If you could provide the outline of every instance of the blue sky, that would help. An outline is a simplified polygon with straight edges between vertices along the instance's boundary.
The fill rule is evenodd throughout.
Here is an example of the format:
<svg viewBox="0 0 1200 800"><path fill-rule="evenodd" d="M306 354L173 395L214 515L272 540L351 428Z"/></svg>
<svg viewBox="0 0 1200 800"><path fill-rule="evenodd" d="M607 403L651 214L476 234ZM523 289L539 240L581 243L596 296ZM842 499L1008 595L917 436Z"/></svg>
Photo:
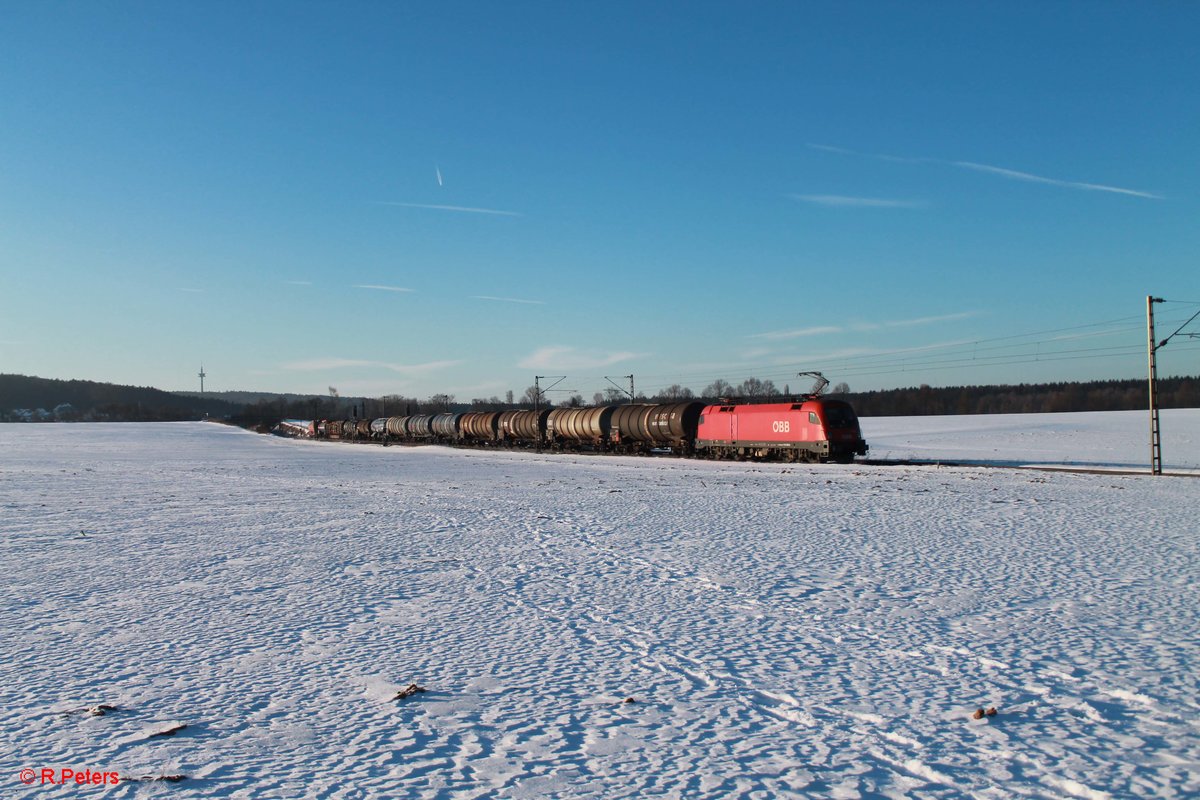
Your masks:
<svg viewBox="0 0 1200 800"><path fill-rule="evenodd" d="M759 377L806 387L794 373L816 368L856 389L1144 376L1146 294L1174 300L1157 308L1161 327L1172 330L1200 307L1198 4L1186 3L9 3L0 12L0 372L194 389L203 362L209 388L356 394L455 395L459 400L523 392L536 375L558 375L588 399L614 376L634 374L640 389ZM1163 374L1200 373L1200 343L1181 337L1160 353Z"/></svg>

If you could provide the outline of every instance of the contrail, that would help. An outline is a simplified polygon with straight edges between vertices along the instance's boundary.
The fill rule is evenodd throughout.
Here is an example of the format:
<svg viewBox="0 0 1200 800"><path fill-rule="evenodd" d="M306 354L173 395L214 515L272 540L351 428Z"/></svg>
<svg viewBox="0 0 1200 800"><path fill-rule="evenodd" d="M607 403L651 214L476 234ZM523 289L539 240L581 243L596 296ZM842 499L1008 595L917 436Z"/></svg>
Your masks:
<svg viewBox="0 0 1200 800"><path fill-rule="evenodd" d="M1148 199L1160 200L1165 199L1163 195L1152 192L1094 183L1057 179L1002 167L974 162L927 157L901 157L884 154L861 152L835 146L813 143L807 143L809 148L826 152L856 157L903 163L944 165L1004 177L1009 179L1081 190L1106 192Z"/></svg>
<svg viewBox="0 0 1200 800"><path fill-rule="evenodd" d="M363 289L405 293L412 292L415 291L410 288L389 286L387 285L354 285L353 288L358 288Z"/></svg>
<svg viewBox="0 0 1200 800"><path fill-rule="evenodd" d="M1085 190L1115 193L1150 199L1163 199L1163 196L1152 192L1124 188L1115 186L1057 179L1000 167L972 162L960 161L949 162L953 166L997 175L1011 179L1042 184Z"/></svg>
<svg viewBox="0 0 1200 800"><path fill-rule="evenodd" d="M481 300L514 303L523 304L546 304L545 301L524 299L493 296L470 296L470 299L479 299Z"/></svg>
<svg viewBox="0 0 1200 800"><path fill-rule="evenodd" d="M442 175L440 171L440 167L435 164L435 169L437 180L439 187L443 186L443 180Z"/></svg>
<svg viewBox="0 0 1200 800"><path fill-rule="evenodd" d="M466 207L446 205L410 203L383 201L379 204L411 208L461 212L518 217L523 216L520 213L511 211L482 208Z"/></svg>
<svg viewBox="0 0 1200 800"><path fill-rule="evenodd" d="M797 200L808 203L830 207L896 208L906 208L913 209L924 208L923 204L917 201L836 195L813 195L793 194L792 197Z"/></svg>

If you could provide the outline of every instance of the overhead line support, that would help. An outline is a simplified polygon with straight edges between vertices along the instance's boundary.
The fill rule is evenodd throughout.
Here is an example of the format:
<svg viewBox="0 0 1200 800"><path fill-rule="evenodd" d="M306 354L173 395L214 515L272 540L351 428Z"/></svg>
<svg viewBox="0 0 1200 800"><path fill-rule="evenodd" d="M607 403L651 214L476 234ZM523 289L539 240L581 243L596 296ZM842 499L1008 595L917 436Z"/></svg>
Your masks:
<svg viewBox="0 0 1200 800"><path fill-rule="evenodd" d="M1148 368L1149 396L1151 475L1162 475L1162 460L1160 418L1158 402L1156 354L1157 350L1166 344L1168 340L1156 345L1154 322L1154 304L1163 302L1163 298L1147 297Z"/></svg>

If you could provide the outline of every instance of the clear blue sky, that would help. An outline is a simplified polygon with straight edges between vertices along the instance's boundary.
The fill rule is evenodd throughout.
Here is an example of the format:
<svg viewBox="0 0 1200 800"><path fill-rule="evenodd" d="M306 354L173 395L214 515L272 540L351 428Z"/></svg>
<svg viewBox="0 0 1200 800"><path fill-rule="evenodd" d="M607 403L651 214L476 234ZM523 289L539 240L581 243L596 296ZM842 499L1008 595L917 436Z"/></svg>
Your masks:
<svg viewBox="0 0 1200 800"><path fill-rule="evenodd" d="M462 400L523 391L537 375L561 375L588 400L612 376L635 374L639 388L761 377L796 387L795 371L817 368L853 389L1144 376L1146 294L1182 301L1157 308L1164 329L1200 310L1200 94L1200 3L1064 3L316 3L0 2L0 372L193 389L203 362L209 388L427 396L444 391ZM1179 338L1161 353L1164 374L1200 373L1200 340Z"/></svg>

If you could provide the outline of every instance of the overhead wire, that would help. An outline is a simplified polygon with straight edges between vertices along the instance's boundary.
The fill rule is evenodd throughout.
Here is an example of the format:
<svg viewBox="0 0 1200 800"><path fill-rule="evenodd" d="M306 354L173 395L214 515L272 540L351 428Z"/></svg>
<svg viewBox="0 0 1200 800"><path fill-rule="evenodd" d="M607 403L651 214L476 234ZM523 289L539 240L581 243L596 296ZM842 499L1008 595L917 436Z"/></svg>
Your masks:
<svg viewBox="0 0 1200 800"><path fill-rule="evenodd" d="M865 353L850 353L808 357L780 363L754 365L743 362L729 367L772 381L793 378L797 368L819 367L838 370L840 376L857 377L897 374L920 370L944 370L1017 365L1029 363L1056 362L1113 357L1129 357L1145 351L1142 344L1124 344L1105 347L1065 349L1054 345L1070 341L1120 335L1141 329L1142 316L1136 315L1077 325L982 339L961 339L953 342ZM714 364L711 369L691 371L669 375L640 376L639 387L644 391L664 389L687 382L712 382L712 375L725 369ZM599 381L599 377L581 376L576 381ZM1189 351L1196 348L1179 345L1174 351ZM1198 312L1184 322L1179 331L1198 316ZM1102 326L1117 326L1098 331L1089 330ZM1159 320L1169 322L1164 313ZM1170 301L1181 304L1190 304L1185 301ZM1021 349L1025 352L1006 352Z"/></svg>

